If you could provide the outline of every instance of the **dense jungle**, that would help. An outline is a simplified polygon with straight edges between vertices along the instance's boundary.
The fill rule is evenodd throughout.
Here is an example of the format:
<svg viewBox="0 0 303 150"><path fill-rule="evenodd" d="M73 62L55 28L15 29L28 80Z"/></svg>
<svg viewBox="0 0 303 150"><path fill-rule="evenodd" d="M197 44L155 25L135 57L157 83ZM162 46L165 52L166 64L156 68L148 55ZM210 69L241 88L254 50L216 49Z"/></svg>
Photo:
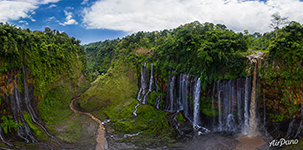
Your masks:
<svg viewBox="0 0 303 150"><path fill-rule="evenodd" d="M78 150L127 149L231 149L243 150L266 149L303 149L303 42L303 24L292 21L282 28L275 27L272 32L261 33L235 32L222 24L202 23L195 21L175 28L149 32L139 32L120 38L81 45L81 41L67 35L67 33L47 28L43 31L33 31L8 24L0 23L0 149L73 149Z"/></svg>

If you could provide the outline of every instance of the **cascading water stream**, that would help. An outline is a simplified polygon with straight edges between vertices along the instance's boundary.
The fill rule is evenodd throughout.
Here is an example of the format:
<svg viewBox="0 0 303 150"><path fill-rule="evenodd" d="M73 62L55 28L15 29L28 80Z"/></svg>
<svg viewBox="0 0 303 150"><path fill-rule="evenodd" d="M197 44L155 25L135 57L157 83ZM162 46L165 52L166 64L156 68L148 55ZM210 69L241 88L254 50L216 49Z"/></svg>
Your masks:
<svg viewBox="0 0 303 150"><path fill-rule="evenodd" d="M190 114L189 116L188 100L188 93L189 79L189 75L187 74L182 74L182 80L181 95L182 104L183 112L186 118L187 116L188 120L189 118Z"/></svg>
<svg viewBox="0 0 303 150"><path fill-rule="evenodd" d="M139 103L135 106L135 110L133 112L134 117L137 117L137 112L136 114L137 110L137 107L141 104Z"/></svg>
<svg viewBox="0 0 303 150"><path fill-rule="evenodd" d="M257 80L257 61L258 63L257 59L255 59L254 70L253 76L252 89L251 99L250 112L249 127L249 131L248 136L250 137L258 135L257 131L257 127L256 112L256 96Z"/></svg>
<svg viewBox="0 0 303 150"><path fill-rule="evenodd" d="M303 127L303 87L299 88L301 89L301 119L300 124L295 136L294 135L295 139L300 133Z"/></svg>
<svg viewBox="0 0 303 150"><path fill-rule="evenodd" d="M237 104L238 122L239 129L241 129L243 123L242 116L242 110L241 95L242 89L240 87L240 82L238 78L237 81Z"/></svg>
<svg viewBox="0 0 303 150"><path fill-rule="evenodd" d="M182 135L185 133L179 129L180 123L176 120L178 119L176 119L178 115L180 112L180 110L179 110L175 112L172 117L175 125L175 127L180 134Z"/></svg>
<svg viewBox="0 0 303 150"><path fill-rule="evenodd" d="M2 136L2 128L0 125L0 141L9 146L10 147L14 147L13 144L10 143L4 140L4 138ZM2 148L1 146L0 149Z"/></svg>
<svg viewBox="0 0 303 150"><path fill-rule="evenodd" d="M24 88L24 95L25 103L27 107L29 113L33 122L42 128L49 137L53 138L53 136L47 131L45 127L41 125L38 121L39 120L36 114L35 113L34 109L32 108L29 96L29 94L26 78L26 70L27 72L25 65L23 65L22 68L23 72Z"/></svg>
<svg viewBox="0 0 303 150"><path fill-rule="evenodd" d="M218 130L221 131L222 131L222 118L221 103L221 92L222 92L220 87L220 83L221 82L217 81L217 89L218 93L217 91L218 95L218 107L219 115L218 119L219 125Z"/></svg>
<svg viewBox="0 0 303 150"><path fill-rule="evenodd" d="M150 93L152 92L153 88L152 89L153 81L153 63L151 63L151 73L150 77L149 88L148 92L144 95L142 102L142 104L147 104L147 99Z"/></svg>
<svg viewBox="0 0 303 150"><path fill-rule="evenodd" d="M174 112L174 93L175 81L176 77L174 74L171 78L170 87L169 91L170 105L170 112Z"/></svg>
<svg viewBox="0 0 303 150"><path fill-rule="evenodd" d="M141 82L140 87L137 97L137 99L141 104L143 100L143 97L145 94L147 87L147 82L145 70L146 66L146 63L144 63L144 67L141 63L141 72L140 76L141 76L140 84Z"/></svg>
<svg viewBox="0 0 303 150"><path fill-rule="evenodd" d="M13 75L13 73L11 74L13 77L12 76L11 78L10 73L8 70L8 80L7 78L8 83L16 84L15 85L15 87L11 87L9 88L13 88L13 94L10 94L9 97L14 119L17 124L17 135L28 143L30 142L30 140L34 143L36 142L29 127L27 123L24 119L23 117L21 107L22 109L22 104L21 99L22 101L21 95L18 89L17 88L18 83L18 79L16 75L17 73L16 69ZM19 124L19 120L23 125L23 127L20 125ZM13 82L12 78L14 78L15 82ZM24 130L25 128L25 132ZM28 139L29 138L31 139Z"/></svg>
<svg viewBox="0 0 303 150"><path fill-rule="evenodd" d="M36 116L35 112L31 106L31 102L30 101L28 89L26 79L26 71L27 71L25 67L25 65L23 65L22 68L23 74L24 90L24 98L25 102L28 112L30 115L33 122L42 128L47 135L52 138L53 136L50 134L48 132L36 119L37 115Z"/></svg>
<svg viewBox="0 0 303 150"><path fill-rule="evenodd" d="M249 79L250 78L246 77L245 84L245 94L244 109L244 127L241 129L243 129L242 133L246 134L244 135L248 134L248 131L247 131L249 127L249 119L248 104L248 100L249 96L248 85Z"/></svg>
<svg viewBox="0 0 303 150"><path fill-rule="evenodd" d="M295 119L293 119L289 124L286 136L285 138L289 138L293 127L293 125L295 121Z"/></svg>
<svg viewBox="0 0 303 150"><path fill-rule="evenodd" d="M27 109L33 122L42 128L47 135L51 138L62 148L62 146L59 141L55 139L53 135L51 135L43 125L38 122L42 122L37 116L37 115L34 110L32 106L31 98L30 100L29 94L26 78L26 74L27 70L25 65L23 65L22 68L23 73L24 89L24 98ZM26 132L28 132L27 129L28 131L30 126L26 127L25 126ZM30 138L33 140L34 143L33 137Z"/></svg>
<svg viewBox="0 0 303 150"><path fill-rule="evenodd" d="M233 96L234 90L233 81L229 81L227 85L228 87L228 97L227 101L229 103L227 103L228 109L227 122L226 120L227 124L227 130L232 131L234 130L234 123L233 108Z"/></svg>
<svg viewBox="0 0 303 150"><path fill-rule="evenodd" d="M200 101L200 97L201 85L200 78L196 79L195 78L196 83L194 89L194 94L193 98L194 104L194 110L193 125L194 127L198 125L200 119L199 116L200 109L199 111L200 104L199 99Z"/></svg>
<svg viewBox="0 0 303 150"><path fill-rule="evenodd" d="M215 127L215 107L214 103L215 95L215 87L216 83L215 85L216 82L213 83L212 96L212 110L213 120L213 124L212 125L214 129Z"/></svg>
<svg viewBox="0 0 303 150"><path fill-rule="evenodd" d="M161 98L160 95L156 98L155 105L155 106L158 110L159 109L160 101L161 99L159 98ZM155 80L156 92L157 94L159 92L159 88L157 83Z"/></svg>

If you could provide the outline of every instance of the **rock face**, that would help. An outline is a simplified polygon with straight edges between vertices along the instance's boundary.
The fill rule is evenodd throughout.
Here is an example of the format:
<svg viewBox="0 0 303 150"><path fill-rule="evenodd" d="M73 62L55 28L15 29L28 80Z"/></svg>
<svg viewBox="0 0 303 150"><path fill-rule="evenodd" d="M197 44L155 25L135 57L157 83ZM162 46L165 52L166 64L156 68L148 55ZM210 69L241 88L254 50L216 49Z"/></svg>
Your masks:
<svg viewBox="0 0 303 150"><path fill-rule="evenodd" d="M35 96L34 93L35 89L34 85L34 81L30 74L31 74L31 70L27 69L27 65L23 64L21 68L15 67L10 70L1 72L0 77L0 125L0 140L8 146L12 148L17 148L11 143L5 140L10 139L9 141L18 141L26 143L30 145L44 145L40 141L42 140L38 138L49 138L50 144L55 147L59 147L62 145L58 141L52 134L48 131L47 126L42 120L41 115L37 109L40 101L41 103L41 96ZM82 77L82 80L85 80L85 77ZM52 86L56 86L55 82ZM49 110L51 114L52 110Z"/></svg>
<svg viewBox="0 0 303 150"><path fill-rule="evenodd" d="M193 77L190 78L188 74L183 73L170 75L169 80L165 82L153 74L154 71L149 71L142 67L144 74L141 74L141 82L140 93L148 92L147 85L150 84L147 78L147 73L152 73L156 80L159 81L160 92L167 94L161 98L165 105L163 109L173 114L181 112L188 122L194 125L203 126L212 131L228 131L239 132L245 135L251 136L264 135L268 135L268 133L273 137L278 137L295 138L299 135L301 135L303 111L302 105L303 101L303 91L301 87L293 87L285 85L283 80L278 78L271 83L266 83L265 79L261 79L261 66L268 67L268 62L264 61L266 56L263 52L256 52L246 57L249 65L246 70L250 76L243 78L238 78L234 80L226 80L216 81L205 91L199 89L201 99L199 99L199 107L196 106L197 102L195 98L196 92L195 86L197 82L197 78ZM180 133L185 133L181 131Z"/></svg>
<svg viewBox="0 0 303 150"><path fill-rule="evenodd" d="M17 136L22 139L26 141L27 143L32 142L34 143L37 142L33 135L33 133L28 124L25 120L23 113L25 111L33 116L32 117L31 119L45 129L39 122L41 122L38 117L33 95L33 89L32 91L33 85L29 82L30 83L26 83L29 81L28 79L27 72L28 72L24 65L23 64L22 70L17 70L19 69L15 68L1 75L1 80L2 78L0 85L1 93L0 98L5 101L1 102L8 107L4 108L7 112L6 116L7 115L9 115L13 116L14 122L16 123L17 129ZM20 84L19 76L20 73L23 73L23 80L20 81L24 83L21 83ZM19 88L22 88L21 84L23 84L23 94L20 93ZM28 87L29 84L31 90L29 93Z"/></svg>

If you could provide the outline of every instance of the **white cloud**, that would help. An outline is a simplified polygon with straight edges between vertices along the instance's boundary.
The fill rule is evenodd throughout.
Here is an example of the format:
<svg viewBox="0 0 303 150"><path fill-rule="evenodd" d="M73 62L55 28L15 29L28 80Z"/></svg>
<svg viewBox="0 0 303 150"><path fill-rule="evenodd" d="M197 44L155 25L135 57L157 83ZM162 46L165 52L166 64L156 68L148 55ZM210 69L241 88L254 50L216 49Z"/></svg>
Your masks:
<svg viewBox="0 0 303 150"><path fill-rule="evenodd" d="M56 7L58 6L54 4L52 4L47 8L51 8Z"/></svg>
<svg viewBox="0 0 303 150"><path fill-rule="evenodd" d="M197 20L201 23L208 22L224 24L229 28L237 31L241 31L248 29L250 33L257 32L265 32L273 30L269 26L272 13L280 12L281 16L288 17L290 21L294 20L303 23L303 3L298 0L290 0L286 1L282 0L269 0L266 2L262 2L257 0L253 1L223 0L141 0L99 0L90 7L83 10L83 22L87 28L96 29L101 29L103 28L115 30L120 30L133 32L140 31L148 31L168 29L177 27L182 24L188 23Z"/></svg>
<svg viewBox="0 0 303 150"><path fill-rule="evenodd" d="M43 21L46 22L52 22L50 21L60 22L54 17L56 16L51 16L53 17L50 17Z"/></svg>
<svg viewBox="0 0 303 150"><path fill-rule="evenodd" d="M6 22L10 20L17 20L21 18L29 18L30 15L27 14L32 14L36 13L33 11L38 8L39 4L40 5L51 3L55 3L59 1L60 0L17 0L13 1L7 0L0 0L0 22Z"/></svg>
<svg viewBox="0 0 303 150"><path fill-rule="evenodd" d="M81 3L81 5L83 5L87 4L89 0L83 0Z"/></svg>
<svg viewBox="0 0 303 150"><path fill-rule="evenodd" d="M72 10L75 8L71 7L68 6L64 8L67 10L70 10L68 9Z"/></svg>
<svg viewBox="0 0 303 150"><path fill-rule="evenodd" d="M61 25L66 26L64 25L69 25L76 24L77 26L78 22L74 19L72 17L72 13L71 12L67 12L65 9L64 12L66 16L66 21L63 23L58 23Z"/></svg>
<svg viewBox="0 0 303 150"><path fill-rule="evenodd" d="M27 25L29 25L28 22L24 21L25 20L21 20L17 23L23 23Z"/></svg>

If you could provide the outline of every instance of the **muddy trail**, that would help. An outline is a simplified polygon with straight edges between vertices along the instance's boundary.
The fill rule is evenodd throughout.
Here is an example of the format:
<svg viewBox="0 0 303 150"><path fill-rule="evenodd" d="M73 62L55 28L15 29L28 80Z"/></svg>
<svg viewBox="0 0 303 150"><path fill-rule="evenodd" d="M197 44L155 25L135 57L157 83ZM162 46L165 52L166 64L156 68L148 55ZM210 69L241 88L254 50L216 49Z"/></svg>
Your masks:
<svg viewBox="0 0 303 150"><path fill-rule="evenodd" d="M98 137L96 139L97 143L96 148L95 150L107 150L108 148L107 139L106 141L105 134L105 129L102 123L99 119L95 117L91 114L86 112L82 112L76 109L76 107L74 105L74 101L79 99L81 97L77 97L77 98L72 99L70 104L69 106L71 110L75 113L83 114L88 116L90 117L99 124L98 133Z"/></svg>

